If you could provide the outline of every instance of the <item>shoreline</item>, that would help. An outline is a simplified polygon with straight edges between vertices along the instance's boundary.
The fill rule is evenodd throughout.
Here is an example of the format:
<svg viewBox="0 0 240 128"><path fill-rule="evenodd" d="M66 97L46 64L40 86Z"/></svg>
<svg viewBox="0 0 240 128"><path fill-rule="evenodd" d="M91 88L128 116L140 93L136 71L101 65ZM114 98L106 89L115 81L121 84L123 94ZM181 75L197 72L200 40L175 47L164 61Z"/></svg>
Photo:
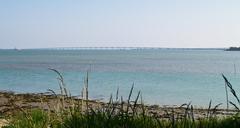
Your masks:
<svg viewBox="0 0 240 128"><path fill-rule="evenodd" d="M13 92L4 91L0 91L0 115L4 117L6 116L13 115L18 112L23 110L36 109L42 109L46 111L53 111L56 107L56 106L60 99L58 98L62 96L63 95L55 95L48 93L26 93L16 94ZM213 116L220 117L220 118L234 115L239 111L232 109L228 109L230 110L219 108L214 108L214 106L213 105L210 109L204 108L194 108L190 105L184 104L181 106L174 105L172 106L166 105L162 106L156 105L144 105L147 114L149 115L153 115L156 117L162 118L166 118L167 119L171 117L171 114L175 114L180 116L180 117L184 115L188 110L193 112L192 113L196 119L206 118L209 114ZM108 104L108 103L95 100L88 100L89 107L93 109L105 108ZM68 107L71 106L72 101L79 104L86 104L86 100L84 100L74 97L68 97L64 102L64 107ZM84 110L86 109L86 106L82 105ZM123 103L126 107L127 102ZM141 104L136 104L139 105Z"/></svg>

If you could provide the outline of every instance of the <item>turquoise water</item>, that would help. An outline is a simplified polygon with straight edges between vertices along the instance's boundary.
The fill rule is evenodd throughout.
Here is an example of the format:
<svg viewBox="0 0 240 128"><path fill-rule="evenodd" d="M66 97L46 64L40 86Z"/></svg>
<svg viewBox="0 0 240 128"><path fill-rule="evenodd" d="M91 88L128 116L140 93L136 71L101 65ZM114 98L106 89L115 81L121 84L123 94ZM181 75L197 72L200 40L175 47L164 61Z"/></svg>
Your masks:
<svg viewBox="0 0 240 128"><path fill-rule="evenodd" d="M54 68L60 71L64 76L68 88L73 95L79 95L83 84L83 80L86 75L86 71L90 69L89 94L92 99L98 99L107 100L112 92L114 96L118 86L120 90L119 94L126 98L133 83L135 84L134 93L135 97L139 89L143 94L144 102L148 104L171 105L179 105L190 101L195 105L206 107L211 99L214 104L219 103L225 103L225 97L224 82L220 74L223 73L228 77L236 91L240 93L240 52L228 52L220 50L188 50L176 49L172 50L160 49L143 49L141 50L24 50L20 51L8 50L0 50L0 90L8 90L18 92L46 92L48 88L59 92L58 83L56 79L56 74L47 68ZM236 74L234 70L234 63L236 68Z"/></svg>

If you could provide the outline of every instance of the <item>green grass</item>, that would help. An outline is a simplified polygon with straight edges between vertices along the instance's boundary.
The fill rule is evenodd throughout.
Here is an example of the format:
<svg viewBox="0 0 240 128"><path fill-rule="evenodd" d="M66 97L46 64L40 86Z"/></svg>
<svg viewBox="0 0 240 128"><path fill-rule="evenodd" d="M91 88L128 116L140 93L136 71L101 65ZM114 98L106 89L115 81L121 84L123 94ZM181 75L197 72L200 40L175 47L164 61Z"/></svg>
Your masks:
<svg viewBox="0 0 240 128"><path fill-rule="evenodd" d="M11 121L9 126L6 126L6 128L36 128L47 127L45 126L49 124L49 118L46 112L43 111L38 109L39 110L32 110L26 113L25 112L21 112L12 118L12 121Z"/></svg>
<svg viewBox="0 0 240 128"><path fill-rule="evenodd" d="M230 117L219 119L215 117L209 118L205 118L195 121L190 118L176 119L158 119L154 117L150 116L136 115L131 115L126 113L125 115L119 114L110 116L105 112L92 112L88 114L84 114L78 111L79 110L74 110L72 114L68 115L65 115L63 120L61 121L60 117L56 115L49 115L49 113L41 110L36 109L29 112L27 117L24 112L23 114L22 112L15 116L11 122L10 121L11 125L3 127L6 128L50 128L48 127L55 128L239 128L240 124L240 116L237 115Z"/></svg>
<svg viewBox="0 0 240 128"><path fill-rule="evenodd" d="M240 115L238 114L231 116L226 117L218 118L214 115L216 111L220 104L216 105L215 107L211 108L211 100L209 104L208 112L205 118L195 119L193 111L194 109L190 103L182 105L185 109L185 113L180 119L178 115L174 114L173 109L171 111L173 112L165 112L168 114L168 118L164 117L158 117L155 115L147 113L144 105L142 99L141 92L139 91L135 99L131 99L134 87L134 83L130 91L128 99L124 103L123 97L119 98L117 90L116 98L110 97L109 101L106 105L98 109L90 107L88 101L88 73L86 78L84 87L85 89L86 97L82 96L82 98L86 100L81 102L75 102L71 97L70 92L67 91L66 86L64 82L63 77L58 70L50 69L58 74L59 86L61 91L61 95L57 96L59 100L57 105L58 109L51 111L46 111L39 109L22 110L18 113L10 118L9 126L5 126L4 128L240 128ZM225 76L223 74L223 77L226 83L226 87L228 87L239 103L237 95L232 86ZM66 108L64 104L66 100L70 100L71 105ZM238 103L237 105L229 101L226 101L238 108ZM82 110L84 106L87 110Z"/></svg>

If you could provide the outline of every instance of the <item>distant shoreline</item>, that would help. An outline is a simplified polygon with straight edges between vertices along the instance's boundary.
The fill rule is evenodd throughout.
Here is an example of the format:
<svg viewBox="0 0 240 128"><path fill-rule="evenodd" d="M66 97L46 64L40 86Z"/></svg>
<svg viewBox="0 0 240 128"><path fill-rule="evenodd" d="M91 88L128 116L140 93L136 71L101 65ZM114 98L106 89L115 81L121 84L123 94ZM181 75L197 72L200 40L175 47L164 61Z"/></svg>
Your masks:
<svg viewBox="0 0 240 128"><path fill-rule="evenodd" d="M227 51L240 51L240 47L231 47L227 49L224 50Z"/></svg>
<svg viewBox="0 0 240 128"><path fill-rule="evenodd" d="M175 48L159 47L55 47L51 48L24 48L20 50L227 50L227 48ZM12 49L0 49L1 50L15 50L16 48Z"/></svg>

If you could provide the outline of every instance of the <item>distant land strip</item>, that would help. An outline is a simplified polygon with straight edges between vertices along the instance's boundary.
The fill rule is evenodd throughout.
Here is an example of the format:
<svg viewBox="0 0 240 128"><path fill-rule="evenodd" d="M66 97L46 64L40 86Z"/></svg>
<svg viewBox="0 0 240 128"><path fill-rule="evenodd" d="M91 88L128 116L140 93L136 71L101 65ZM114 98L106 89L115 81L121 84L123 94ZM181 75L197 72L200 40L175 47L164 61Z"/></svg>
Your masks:
<svg viewBox="0 0 240 128"><path fill-rule="evenodd" d="M146 50L144 49L149 50L159 50L157 49L162 50L224 50L228 48L172 48L156 47L54 47L52 48L27 48L26 51L27 49L32 50Z"/></svg>

